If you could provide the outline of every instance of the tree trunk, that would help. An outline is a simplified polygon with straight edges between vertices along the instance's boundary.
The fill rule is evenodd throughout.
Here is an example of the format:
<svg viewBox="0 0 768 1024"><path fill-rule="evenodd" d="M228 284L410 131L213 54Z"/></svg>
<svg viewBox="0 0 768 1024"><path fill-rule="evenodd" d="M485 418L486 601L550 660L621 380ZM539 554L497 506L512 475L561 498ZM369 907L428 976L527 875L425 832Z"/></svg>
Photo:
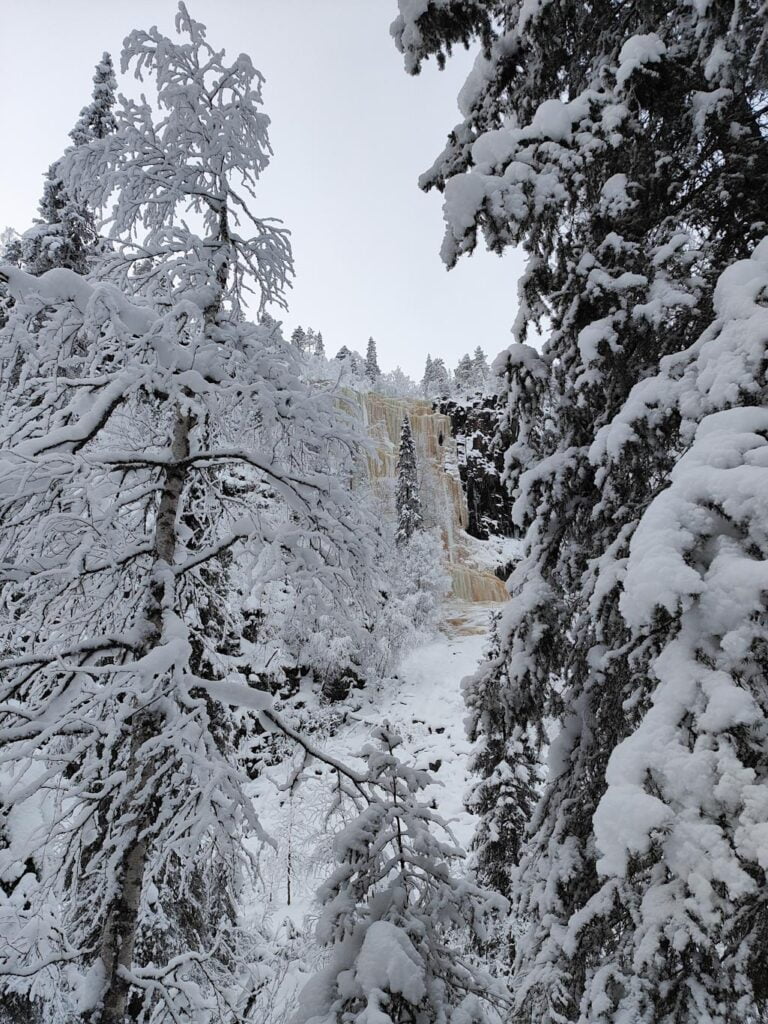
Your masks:
<svg viewBox="0 0 768 1024"><path fill-rule="evenodd" d="M105 970L105 992L99 1024L125 1024L126 1005L130 984L126 976L132 967L142 888L149 848L146 830L152 824L153 800L145 794L140 808L136 810L135 824L128 836L119 876L120 889L109 911L102 935L100 956ZM186 461L190 451L189 438L193 422L191 417L177 409L173 430L172 447L173 462L166 468L155 531L154 566L172 565L175 557L179 508L188 473ZM139 792L143 791L151 775L152 765L145 760L142 765L140 752L145 743L157 735L162 727L162 718L155 713L139 712L132 721L130 773L139 778ZM147 617L154 627L152 634L146 645L147 651L162 640L162 609L165 597L165 582L154 578Z"/></svg>
<svg viewBox="0 0 768 1024"><path fill-rule="evenodd" d="M136 818L132 840L124 853L120 876L120 890L110 910L102 935L101 958L105 968L105 992L99 1024L126 1024L126 1007L130 984L124 976L132 967L142 888L149 848L146 830L152 819L154 802L145 798ZM173 565L175 559L180 501L189 473L190 436L195 417L176 408L171 447L173 460L166 469L155 529L154 568ZM156 714L141 714L133 728L131 740L131 763L142 779L141 792L151 773L151 764L137 764L140 747L160 731L163 722ZM151 581L152 589L147 617L154 627L146 646L147 652L162 639L162 609L167 598L165 574L158 574ZM212 324L220 312L230 266L229 258L221 261L216 274L216 296L204 312L205 324ZM230 244L226 204L219 213L219 244Z"/></svg>

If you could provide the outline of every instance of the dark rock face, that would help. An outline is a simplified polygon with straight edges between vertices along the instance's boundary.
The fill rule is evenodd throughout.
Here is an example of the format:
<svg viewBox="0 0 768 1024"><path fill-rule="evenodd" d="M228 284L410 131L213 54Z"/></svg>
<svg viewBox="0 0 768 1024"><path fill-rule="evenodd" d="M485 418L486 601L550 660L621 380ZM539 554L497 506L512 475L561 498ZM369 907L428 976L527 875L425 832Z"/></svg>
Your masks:
<svg viewBox="0 0 768 1024"><path fill-rule="evenodd" d="M469 514L468 534L486 540L490 535L510 536L514 533L511 515L511 501L501 478L504 460L504 452L511 441L500 434L502 412L498 395L478 395L474 398L458 401L453 399L440 401L437 407L441 413L449 417L458 451L460 476L465 490Z"/></svg>

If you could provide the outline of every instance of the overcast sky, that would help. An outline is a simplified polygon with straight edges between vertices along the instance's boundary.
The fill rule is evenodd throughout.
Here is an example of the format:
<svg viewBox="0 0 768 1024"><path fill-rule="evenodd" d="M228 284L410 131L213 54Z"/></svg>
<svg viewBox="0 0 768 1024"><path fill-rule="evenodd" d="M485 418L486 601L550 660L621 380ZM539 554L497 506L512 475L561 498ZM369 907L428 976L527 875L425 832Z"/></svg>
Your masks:
<svg viewBox="0 0 768 1024"><path fill-rule="evenodd" d="M292 232L297 275L284 321L289 332L299 323L322 331L330 354L343 345L364 350L368 335L376 337L383 370L398 365L420 378L427 353L443 356L450 367L479 343L492 356L509 343L520 262L515 253L502 258L480 251L448 273L437 255L442 236L441 197L418 190L417 175L431 164L458 118L456 95L471 62L467 53L458 54L442 74L431 64L419 77L406 76L387 29L396 12L395 0L189 0L190 13L208 26L208 41L232 55L246 51L266 77L265 109L272 119L273 162L262 180L262 215L281 217ZM177 0L13 0L4 7L0 40L0 137L5 155L0 165L0 225L25 230L36 213L44 170L62 153L79 110L90 98L93 66L106 48L118 64L122 40L130 29L155 24L171 35ZM120 86L135 94L138 84L124 79Z"/></svg>

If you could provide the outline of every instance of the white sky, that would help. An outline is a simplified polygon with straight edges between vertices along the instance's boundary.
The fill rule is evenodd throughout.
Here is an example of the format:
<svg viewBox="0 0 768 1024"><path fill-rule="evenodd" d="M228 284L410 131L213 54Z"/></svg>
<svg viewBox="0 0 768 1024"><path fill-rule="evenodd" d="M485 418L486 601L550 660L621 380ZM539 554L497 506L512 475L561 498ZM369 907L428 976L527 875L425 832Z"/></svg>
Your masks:
<svg viewBox="0 0 768 1024"><path fill-rule="evenodd" d="M427 352L443 356L452 369L462 354L480 344L492 356L509 343L521 262L515 253L502 258L480 251L448 274L438 256L442 235L441 196L421 193L416 184L419 173L430 166L458 117L455 97L472 60L459 52L442 74L431 63L418 78L406 75L387 29L396 12L395 0L189 0L190 14L207 25L209 42L233 55L245 50L266 77L265 109L272 119L271 137L276 156L262 179L262 215L281 217L292 232L297 275L284 320L288 333L299 323L322 331L330 355L343 344L364 351L368 335L375 336L383 370L399 364L412 376L420 378ZM80 109L90 98L94 65L106 48L119 66L120 43L131 28L155 25L172 35L176 0L11 0L3 9L0 42L0 136L6 156L0 163L0 226L24 230L35 216L45 169L63 150ZM121 86L135 95L139 84L124 79Z"/></svg>

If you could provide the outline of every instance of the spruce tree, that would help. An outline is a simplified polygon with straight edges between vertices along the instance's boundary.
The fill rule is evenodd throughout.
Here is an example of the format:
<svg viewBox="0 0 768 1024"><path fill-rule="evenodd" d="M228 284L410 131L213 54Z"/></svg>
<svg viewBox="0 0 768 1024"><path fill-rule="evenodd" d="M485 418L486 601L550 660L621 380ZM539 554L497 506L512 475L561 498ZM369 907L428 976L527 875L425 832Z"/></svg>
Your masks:
<svg viewBox="0 0 768 1024"><path fill-rule="evenodd" d="M431 355L427 354L424 372L421 383L421 391L425 398L429 396L431 392L433 372L432 371L432 362Z"/></svg>
<svg viewBox="0 0 768 1024"><path fill-rule="evenodd" d="M425 398L445 397L450 393L451 385L450 375L441 356L433 359L428 354L421 386L422 392Z"/></svg>
<svg viewBox="0 0 768 1024"><path fill-rule="evenodd" d="M43 195L39 205L39 215L33 227L24 232L21 241L22 262L25 269L36 276L58 267L69 269L83 276L89 271L89 261L98 250L99 240L92 213L82 201L73 198L61 178L58 164L53 164L46 173Z"/></svg>
<svg viewBox="0 0 768 1024"><path fill-rule="evenodd" d="M365 364L365 376L371 386L375 385L381 375L381 371L377 359L376 343L373 337L369 337L367 345Z"/></svg>
<svg viewBox="0 0 768 1024"><path fill-rule="evenodd" d="M116 93L117 85L111 55L104 51L101 61L97 64L93 78L93 89L91 103L82 108L77 122L69 134L75 147L87 144L92 140L105 138L116 130L116 121L113 111L116 101Z"/></svg>
<svg viewBox="0 0 768 1024"><path fill-rule="evenodd" d="M482 347L478 346L475 350L471 361L473 374L473 384L476 389L484 392L488 383L490 371L486 355Z"/></svg>
<svg viewBox="0 0 768 1024"><path fill-rule="evenodd" d="M446 397L450 394L451 386L451 377L443 359L437 356L432 362L430 380L429 397Z"/></svg>
<svg viewBox="0 0 768 1024"><path fill-rule="evenodd" d="M325 347L321 331L316 333L315 342L314 354L322 359L326 357Z"/></svg>
<svg viewBox="0 0 768 1024"><path fill-rule="evenodd" d="M454 375L454 385L457 393L463 395L472 390L474 383L473 363L469 355L465 354L460 360L456 368Z"/></svg>
<svg viewBox="0 0 768 1024"><path fill-rule="evenodd" d="M21 239L17 232L11 228L5 228L0 234L0 263L20 266L22 260ZM13 301L4 282L0 281L0 330L7 323L8 317L13 305Z"/></svg>
<svg viewBox="0 0 768 1024"><path fill-rule="evenodd" d="M512 894L512 871L520 853L535 802L540 766L536 753L541 744L541 735L531 735L521 727L520 720L529 717L535 719L534 708L521 709L519 702L530 698L526 690L511 694L507 662L507 652L503 652L499 630L499 614L492 621L490 645L486 659L476 673L461 682L469 713L468 726L469 739L475 744L470 769L478 776L466 798L467 809L478 816L479 824L473 840L474 867L481 884L509 898ZM499 951L509 969L511 962L509 951ZM510 704L517 703L514 714L510 714Z"/></svg>
<svg viewBox="0 0 768 1024"><path fill-rule="evenodd" d="M65 186L57 162L50 166L45 178L43 195L39 205L39 215L33 227L24 233L20 243L22 264L26 270L36 276L58 267L72 270L84 276L88 271L90 262L103 251L91 209ZM105 53L96 68L92 102L82 109L78 120L70 135L75 147L84 146L96 139L104 139L115 130L116 123L112 110L116 101L116 84L110 55Z"/></svg>
<svg viewBox="0 0 768 1024"><path fill-rule="evenodd" d="M296 1021L305 1024L342 1020L351 1024L405 1024L453 1021L457 1024L486 1024L507 1006L506 992L457 941L463 935L486 936L494 920L505 908L503 900L452 871L464 856L448 827L426 800L422 791L433 781L427 773L404 764L397 755L402 738L385 722L361 753L367 770L353 779L339 777L339 789L359 812L333 839L337 867L318 893L322 908L315 935L330 955L325 966L305 987Z"/></svg>
<svg viewBox="0 0 768 1024"><path fill-rule="evenodd" d="M423 520L418 486L416 453L409 416L406 414L403 419L396 472L397 476L396 491L396 506L398 523L395 540L400 544L408 542L416 531L421 528Z"/></svg>
<svg viewBox="0 0 768 1024"><path fill-rule="evenodd" d="M696 396L715 387L698 355L722 334L720 318L758 314L714 287L720 273L735 258L740 271L726 280L735 293L760 277L759 260L745 263L765 231L764 197L768 160L764 114L767 26L758 0L695 5L679 2L595 3L456 0L452 3L402 4L392 31L412 73L431 55L443 63L455 43L478 41L481 51L461 98L463 119L421 185L445 191L446 231L442 253L449 266L476 247L480 231L493 251L521 244L528 256L513 344L503 360L504 395L515 440L506 455L507 478L525 551L510 583L512 598L499 630L507 677L500 691L510 729L528 737L541 735L544 720L559 722L543 790L513 870L515 912L524 931L516 955L517 1019L542 1024L634 1020L648 1024L763 1019L766 995L765 861L746 837L768 817L743 789L727 789L726 754L737 777L764 788L766 768L756 737L766 729L767 699L755 684L755 663L764 664L767 627L749 596L749 629L733 647L725 609L708 596L715 552L751 537L753 557L764 557L747 508L728 508L716 477L707 406ZM720 406L745 404L758 392L760 372L742 351L738 383L719 389ZM665 507L668 546L652 580L638 568ZM685 553L687 590L670 592L666 582L674 550ZM723 434L729 462L746 475L748 441ZM694 790L709 757L709 796L687 794L679 773L685 765ZM668 382L692 366L689 391L670 401ZM533 327L546 329L541 355L524 343ZM669 701L674 678L694 688L677 705ZM754 422L744 418L745 437L756 438ZM681 458L695 436L703 447Z"/></svg>
<svg viewBox="0 0 768 1024"><path fill-rule="evenodd" d="M291 343L297 350L303 354L306 350L307 338L305 331L301 326L297 326L292 333L291 338Z"/></svg>

